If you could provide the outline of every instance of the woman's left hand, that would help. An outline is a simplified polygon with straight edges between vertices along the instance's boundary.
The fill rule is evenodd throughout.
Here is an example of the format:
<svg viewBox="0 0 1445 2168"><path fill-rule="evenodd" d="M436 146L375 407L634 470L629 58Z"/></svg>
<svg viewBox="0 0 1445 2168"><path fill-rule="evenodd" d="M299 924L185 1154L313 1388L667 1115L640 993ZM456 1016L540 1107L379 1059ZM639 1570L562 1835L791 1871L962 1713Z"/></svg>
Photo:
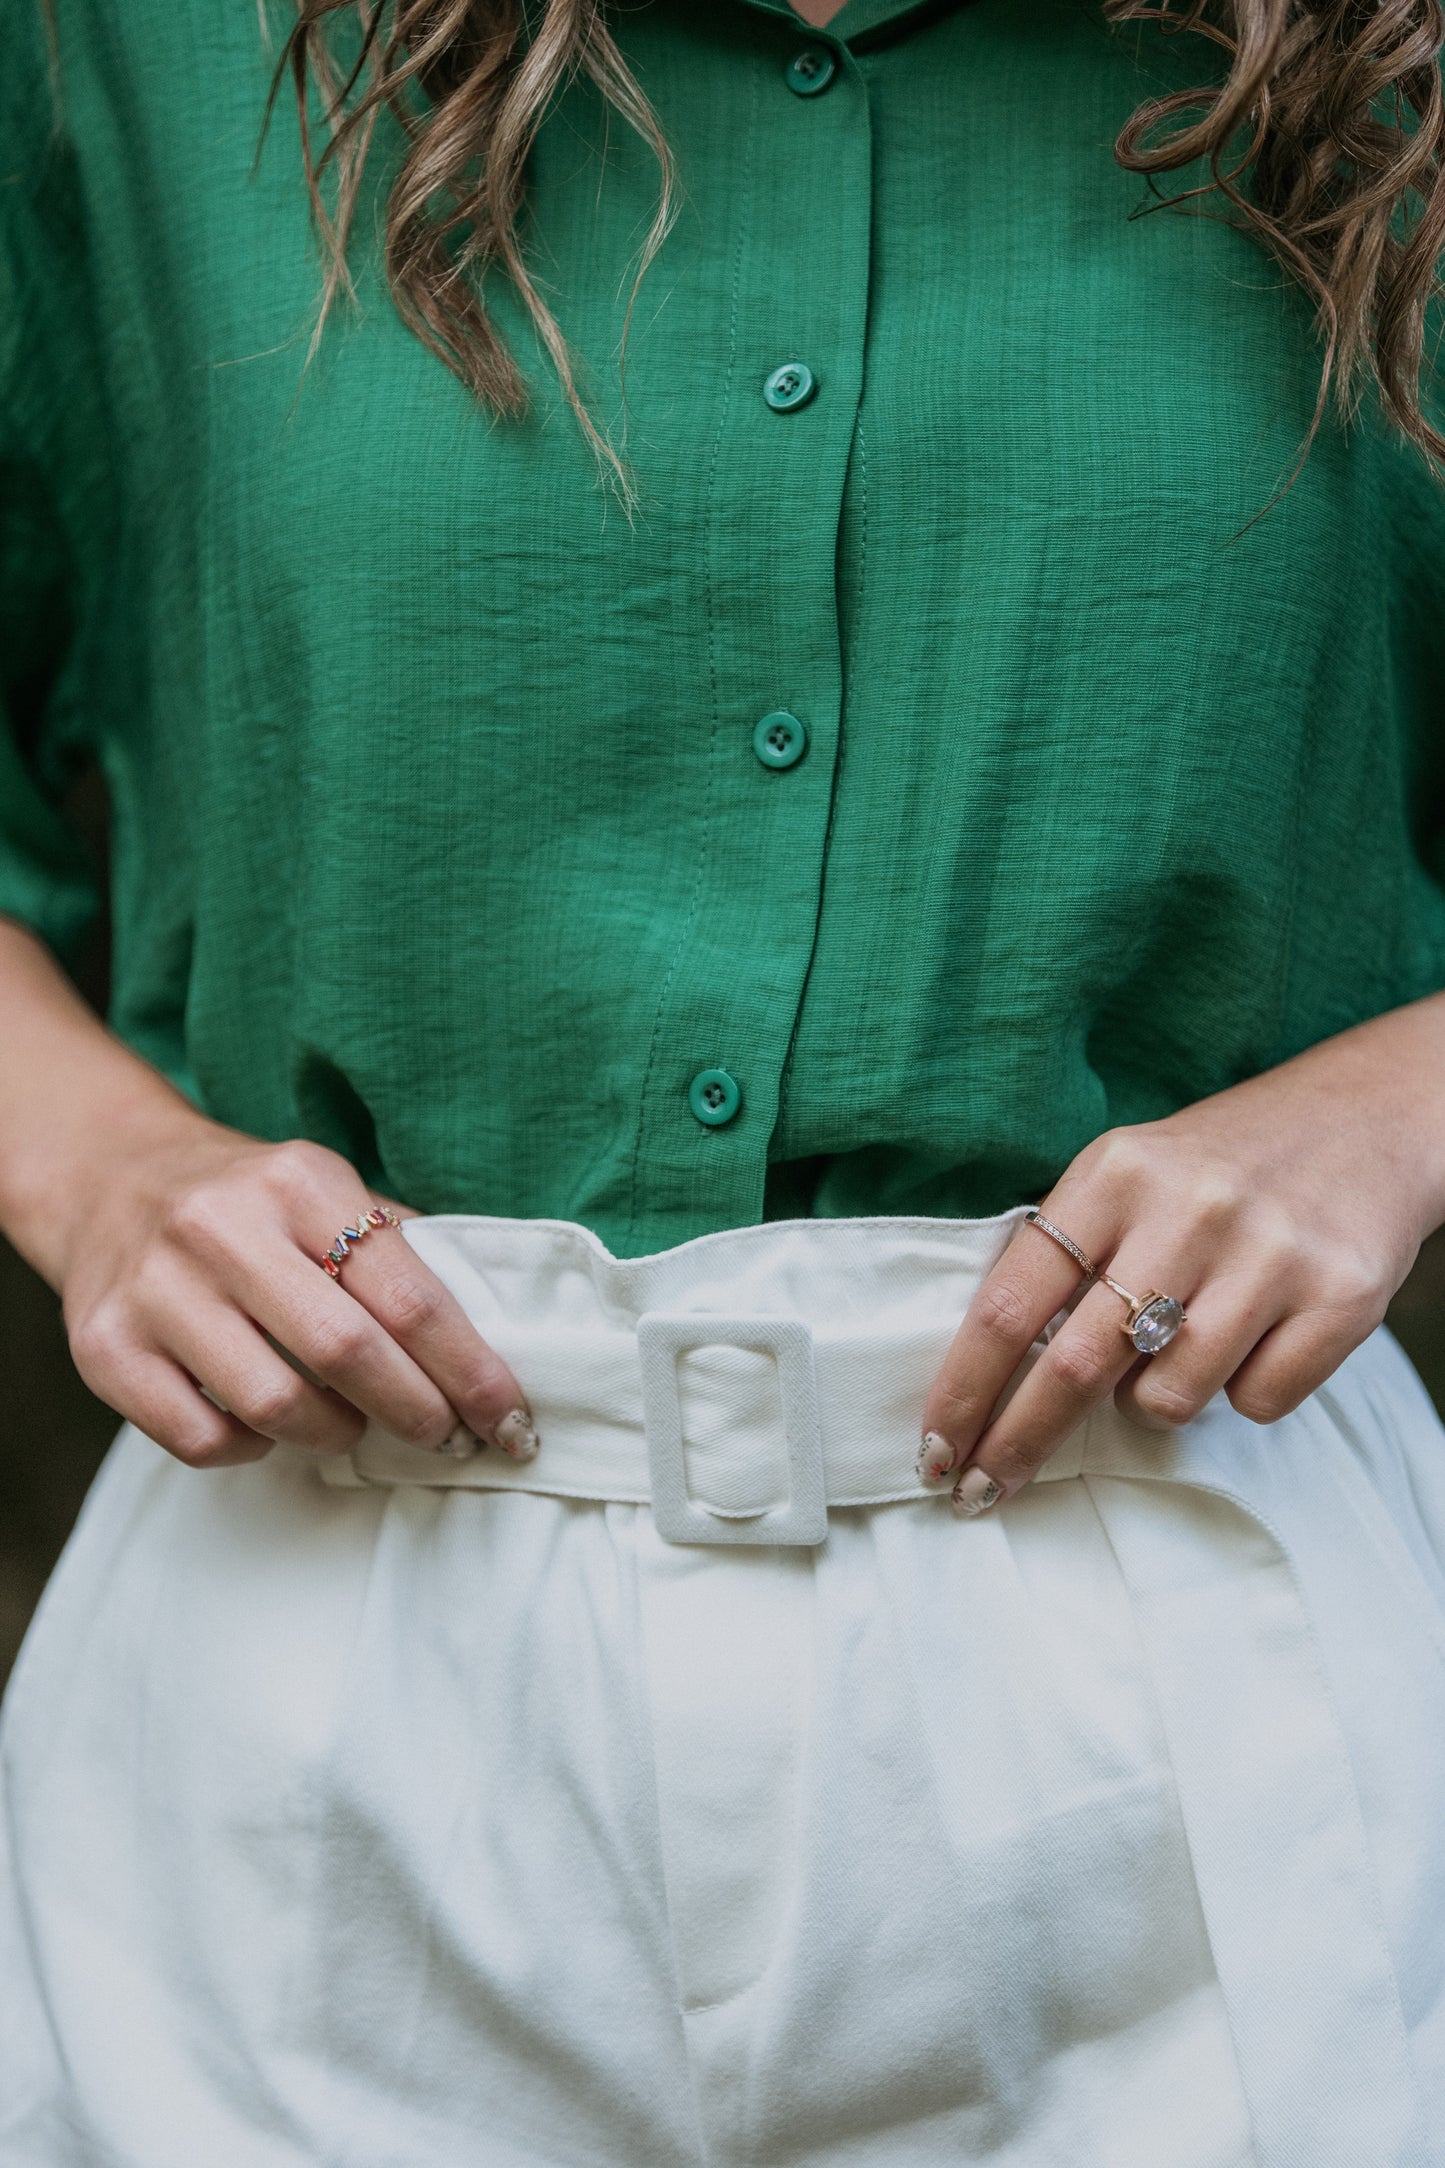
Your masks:
<svg viewBox="0 0 1445 2168"><path fill-rule="evenodd" d="M1039 1207L1105 1273L1139 1295L1156 1289L1181 1301L1188 1320L1161 1353L1141 1357L1124 1331L1125 1302L1096 1278L1001 1411L995 1405L1034 1341L1085 1281L1084 1272L1053 1239L1025 1222L974 1298L926 1402L919 1474L932 1483L954 1476L954 1505L965 1515L985 1510L1024 1486L1081 1420L1110 1393L1135 1421L1160 1429L1188 1422L1221 1389L1246 1418L1268 1424L1297 1407L1381 1321L1426 1235L1445 1218L1445 994L1409 1005L1319 1044L1294 1060L1160 1120L1108 1131L1081 1152Z"/></svg>

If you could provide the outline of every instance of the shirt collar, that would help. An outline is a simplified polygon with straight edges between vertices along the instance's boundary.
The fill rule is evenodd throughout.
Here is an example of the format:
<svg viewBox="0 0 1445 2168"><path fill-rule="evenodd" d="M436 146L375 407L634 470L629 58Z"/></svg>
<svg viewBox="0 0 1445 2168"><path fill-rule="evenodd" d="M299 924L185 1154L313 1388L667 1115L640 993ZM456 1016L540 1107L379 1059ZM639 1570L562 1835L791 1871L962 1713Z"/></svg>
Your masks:
<svg viewBox="0 0 1445 2168"><path fill-rule="evenodd" d="M937 0L846 0L843 8L823 29L813 34L835 42L845 43L888 22L915 14L934 4ZM813 28L795 13L788 0L743 0L746 4L785 18L805 38Z"/></svg>

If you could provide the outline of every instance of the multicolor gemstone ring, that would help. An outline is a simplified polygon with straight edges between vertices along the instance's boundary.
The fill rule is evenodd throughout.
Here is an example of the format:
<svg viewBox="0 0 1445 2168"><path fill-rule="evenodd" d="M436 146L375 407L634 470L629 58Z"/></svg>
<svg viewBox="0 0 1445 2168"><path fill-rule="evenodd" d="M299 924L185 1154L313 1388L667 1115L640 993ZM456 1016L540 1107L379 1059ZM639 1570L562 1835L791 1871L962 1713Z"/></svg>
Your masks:
<svg viewBox="0 0 1445 2168"><path fill-rule="evenodd" d="M402 1223L398 1215L385 1206L372 1206L357 1218L355 1224L343 1228L331 1249L317 1261L332 1279L339 1279L340 1267L349 1254L352 1244L361 1241L371 1230L387 1225L399 1228Z"/></svg>
<svg viewBox="0 0 1445 2168"><path fill-rule="evenodd" d="M1187 1314L1178 1300L1153 1289L1137 1296L1097 1268L1077 1244L1036 1209L1029 1209L1026 1220L1052 1239L1080 1264L1088 1278L1099 1280L1126 1303L1127 1314L1120 1326L1140 1354L1150 1355L1159 1352L1170 1343L1187 1319Z"/></svg>

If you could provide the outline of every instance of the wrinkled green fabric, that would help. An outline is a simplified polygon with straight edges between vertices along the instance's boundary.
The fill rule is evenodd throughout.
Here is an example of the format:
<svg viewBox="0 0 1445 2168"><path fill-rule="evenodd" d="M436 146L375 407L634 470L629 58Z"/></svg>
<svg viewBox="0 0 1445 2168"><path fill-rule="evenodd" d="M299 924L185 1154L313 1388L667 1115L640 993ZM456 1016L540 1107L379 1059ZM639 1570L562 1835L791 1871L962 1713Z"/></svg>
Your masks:
<svg viewBox="0 0 1445 2168"><path fill-rule="evenodd" d="M1204 40L1106 30L1094 0L905 7L855 0L828 35L746 0L651 0L615 20L679 158L682 215L642 288L627 353L625 431L640 507L631 523L607 491L509 292L491 298L536 390L527 419L493 424L398 321L379 274L372 216L398 152L383 129L357 234L358 295L303 369L319 277L286 97L252 173L273 56L249 0L59 0L63 127L54 135L33 0L4 0L3 599L0 904L66 951L85 922L90 877L56 805L75 762L98 753L113 795L116 1027L223 1119L264 1136L311 1133L417 1207L580 1219L625 1254L778 1213L985 1213L1039 1192L1102 1127L1157 1116L1445 982L1445 494L1368 413L1348 436L1329 419L1295 488L1241 535L1292 465L1318 386L1309 308L1252 243L1216 220L1156 211L1110 147L1139 97L1218 68ZM617 343L657 177L646 153L579 83L548 119L534 163L532 246L600 419L622 438ZM771 769L752 750L758 718L781 707L807 725L805 757ZM710 1067L737 1080L738 1114L703 1124L688 1085ZM773 412L763 380L791 360L817 376L809 403ZM839 61L826 90L799 98L785 70L807 43Z"/></svg>

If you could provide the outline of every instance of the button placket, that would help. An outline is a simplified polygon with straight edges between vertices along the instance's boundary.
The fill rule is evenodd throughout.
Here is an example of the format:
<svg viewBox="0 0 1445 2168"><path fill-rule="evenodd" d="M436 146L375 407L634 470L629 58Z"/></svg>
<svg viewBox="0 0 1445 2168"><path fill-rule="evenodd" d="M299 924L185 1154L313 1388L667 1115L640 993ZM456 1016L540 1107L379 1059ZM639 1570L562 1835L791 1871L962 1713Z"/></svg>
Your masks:
<svg viewBox="0 0 1445 2168"><path fill-rule="evenodd" d="M662 1246L672 1212L734 1225L761 1211L771 1131L815 940L842 703L836 567L838 528L862 382L871 243L871 120L867 92L838 54L829 97L796 114L777 95L797 40L787 39L762 58L775 88L752 108L754 127L730 315L738 364L718 426L703 573L710 605L709 706L718 765L710 777L711 828L685 937L661 991L634 1163L646 1169L647 1203L636 1181L627 1240L635 1247ZM698 1065L735 1052L737 1104L728 1112L725 1084ZM812 205L812 245L799 255L788 242L801 200ZM717 216L737 214L732 195L708 206Z"/></svg>

